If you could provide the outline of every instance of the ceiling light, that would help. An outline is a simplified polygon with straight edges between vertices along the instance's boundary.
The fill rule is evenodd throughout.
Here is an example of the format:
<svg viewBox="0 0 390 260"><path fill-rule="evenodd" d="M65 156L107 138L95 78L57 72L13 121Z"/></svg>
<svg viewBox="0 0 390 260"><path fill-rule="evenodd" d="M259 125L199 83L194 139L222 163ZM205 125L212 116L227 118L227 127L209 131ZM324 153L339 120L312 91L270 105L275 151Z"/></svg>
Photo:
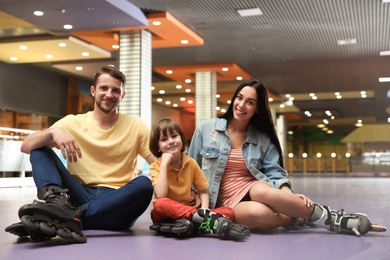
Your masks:
<svg viewBox="0 0 390 260"><path fill-rule="evenodd" d="M180 97L180 101L185 101L187 99L184 97Z"/></svg>
<svg viewBox="0 0 390 260"><path fill-rule="evenodd" d="M165 103L166 105L170 105L171 103L171 101L166 101Z"/></svg>
<svg viewBox="0 0 390 260"><path fill-rule="evenodd" d="M229 69L225 67L221 69L223 70L221 71L225 71L225 72L229 70Z"/></svg>
<svg viewBox="0 0 390 260"><path fill-rule="evenodd" d="M237 76L236 79L237 80L241 80L244 79L240 76Z"/></svg>
<svg viewBox="0 0 390 260"><path fill-rule="evenodd" d="M152 24L156 26L162 25L161 24L161 22L159 21L153 21Z"/></svg>
<svg viewBox="0 0 390 260"><path fill-rule="evenodd" d="M176 89L182 89L182 85L176 85Z"/></svg>
<svg viewBox="0 0 390 260"><path fill-rule="evenodd" d="M352 39L338 40L337 39L337 44L341 46L341 45L345 45L356 44L357 42L357 40L353 38Z"/></svg>
<svg viewBox="0 0 390 260"><path fill-rule="evenodd" d="M188 44L190 42L187 40L181 40L181 44Z"/></svg>
<svg viewBox="0 0 390 260"><path fill-rule="evenodd" d="M50 59L54 58L52 57L54 56L50 54L46 54L45 57L45 58Z"/></svg>
<svg viewBox="0 0 390 260"><path fill-rule="evenodd" d="M390 82L390 77L380 77L379 80L379 82Z"/></svg>
<svg viewBox="0 0 390 260"><path fill-rule="evenodd" d="M44 14L44 12L40 11L34 11L34 15L37 16L43 16Z"/></svg>
<svg viewBox="0 0 390 260"><path fill-rule="evenodd" d="M82 56L86 57L90 55L89 52L84 52L83 51Z"/></svg>
<svg viewBox="0 0 390 260"><path fill-rule="evenodd" d="M119 49L121 47L119 45L115 44L111 46L113 47L111 48L115 49Z"/></svg>
<svg viewBox="0 0 390 260"><path fill-rule="evenodd" d="M157 98L157 102L162 102L162 98Z"/></svg>
<svg viewBox="0 0 390 260"><path fill-rule="evenodd" d="M386 56L390 55L390 50L385 50L387 51L380 51L379 54L381 56Z"/></svg>
<svg viewBox="0 0 390 260"><path fill-rule="evenodd" d="M250 8L246 9L241 9L236 11L240 14L239 15L243 17L250 16L262 15L263 14L261 10L259 9L261 8Z"/></svg>
<svg viewBox="0 0 390 260"><path fill-rule="evenodd" d="M75 70L76 69L78 71L82 71L83 69L83 67L81 66L76 66Z"/></svg>
<svg viewBox="0 0 390 260"><path fill-rule="evenodd" d="M193 100L188 100L188 104L193 104Z"/></svg>
<svg viewBox="0 0 390 260"><path fill-rule="evenodd" d="M59 43L58 46L61 47L66 47L67 46L66 43Z"/></svg>
<svg viewBox="0 0 390 260"><path fill-rule="evenodd" d="M13 61L17 61L19 59L16 57L10 57L10 60Z"/></svg>
<svg viewBox="0 0 390 260"><path fill-rule="evenodd" d="M187 93L191 93L191 89L186 89L185 92Z"/></svg>
<svg viewBox="0 0 390 260"><path fill-rule="evenodd" d="M178 104L174 103L173 106L174 107L178 107Z"/></svg>
<svg viewBox="0 0 390 260"><path fill-rule="evenodd" d="M27 46L25 45L21 45L20 44L19 49L24 50L28 49L27 48Z"/></svg>
<svg viewBox="0 0 390 260"><path fill-rule="evenodd" d="M273 98L269 97L271 98L268 98L268 100L269 102L273 102Z"/></svg>
<svg viewBox="0 0 390 260"><path fill-rule="evenodd" d="M172 74L174 72L171 70L166 70L167 75L168 74Z"/></svg>
<svg viewBox="0 0 390 260"><path fill-rule="evenodd" d="M159 94L165 94L165 90L159 90Z"/></svg>
<svg viewBox="0 0 390 260"><path fill-rule="evenodd" d="M73 26L69 24L67 24L63 26L64 29L69 30L73 28Z"/></svg>
<svg viewBox="0 0 390 260"><path fill-rule="evenodd" d="M185 83L191 83L193 81L190 79L185 79Z"/></svg>

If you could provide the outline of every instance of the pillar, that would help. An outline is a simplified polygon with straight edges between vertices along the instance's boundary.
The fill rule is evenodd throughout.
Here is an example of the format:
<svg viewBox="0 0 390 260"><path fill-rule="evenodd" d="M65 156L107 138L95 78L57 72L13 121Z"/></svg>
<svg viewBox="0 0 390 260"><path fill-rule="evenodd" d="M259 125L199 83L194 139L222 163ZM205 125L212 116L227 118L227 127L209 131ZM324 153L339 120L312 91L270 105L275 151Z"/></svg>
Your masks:
<svg viewBox="0 0 390 260"><path fill-rule="evenodd" d="M216 72L196 72L195 79L196 79L195 83L196 89L195 93L196 107L195 113L196 127L203 121L211 118L215 118L217 114L216 111L216 106L217 104L216 99L217 81L217 77Z"/></svg>

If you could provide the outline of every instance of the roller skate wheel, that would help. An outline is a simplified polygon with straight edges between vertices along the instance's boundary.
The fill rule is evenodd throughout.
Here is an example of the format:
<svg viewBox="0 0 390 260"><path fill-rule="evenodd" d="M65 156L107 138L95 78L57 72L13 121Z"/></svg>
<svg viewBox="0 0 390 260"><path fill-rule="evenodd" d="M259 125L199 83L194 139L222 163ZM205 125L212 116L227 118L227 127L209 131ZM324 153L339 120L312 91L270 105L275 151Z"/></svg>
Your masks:
<svg viewBox="0 0 390 260"><path fill-rule="evenodd" d="M46 222L42 221L41 223L40 221L39 227L41 231L45 234L49 236L55 236L57 232L57 231L56 227Z"/></svg>
<svg viewBox="0 0 390 260"><path fill-rule="evenodd" d="M38 221L34 221L30 215L25 215L21 217L21 221L26 228L33 231L38 230L40 226L40 223Z"/></svg>
<svg viewBox="0 0 390 260"><path fill-rule="evenodd" d="M68 228L60 227L59 227L56 233L61 237L65 239L69 239L72 238L72 233Z"/></svg>
<svg viewBox="0 0 390 260"><path fill-rule="evenodd" d="M83 234L78 233L78 232L73 231L72 230L71 235L73 239L74 240L79 243L86 243L87 239L87 237Z"/></svg>

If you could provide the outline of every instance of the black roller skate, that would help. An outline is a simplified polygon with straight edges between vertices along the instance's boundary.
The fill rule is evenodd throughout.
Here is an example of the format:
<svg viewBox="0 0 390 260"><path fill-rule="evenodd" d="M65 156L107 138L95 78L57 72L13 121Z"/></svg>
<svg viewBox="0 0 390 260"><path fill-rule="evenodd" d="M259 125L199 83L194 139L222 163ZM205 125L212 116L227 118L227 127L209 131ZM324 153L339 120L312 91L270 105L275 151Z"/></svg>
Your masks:
<svg viewBox="0 0 390 260"><path fill-rule="evenodd" d="M325 224L329 230L339 233L349 234L353 234L359 237L360 236L365 234L371 231L384 232L387 230L386 227L376 224L372 224L370 220L366 214L360 213L350 214L346 214L343 209L340 211L329 210L329 208L325 206L324 208L327 210L328 214L327 221L326 219Z"/></svg>
<svg viewBox="0 0 390 260"><path fill-rule="evenodd" d="M5 231L20 237L22 238L25 237L30 237L33 241L38 242L47 240L53 237L54 236L49 236L43 233L38 230L34 232L35 231L31 231L31 232L24 226L22 222L17 222L19 223L15 223L5 228Z"/></svg>
<svg viewBox="0 0 390 260"><path fill-rule="evenodd" d="M250 235L249 228L243 225L233 223L233 222L219 213L214 213L207 209L199 209L197 213L194 214L193 218L193 222L200 232L205 232L209 233L211 232L217 234L220 238L225 240L229 239L234 240L240 240L244 239Z"/></svg>
<svg viewBox="0 0 390 260"><path fill-rule="evenodd" d="M194 232L194 227L193 223L189 220L185 219L178 219L173 222L155 223L149 227L149 229L167 235L176 235L181 238L187 237L191 236Z"/></svg>
<svg viewBox="0 0 390 260"><path fill-rule="evenodd" d="M72 239L76 242L81 243L85 243L87 239L85 235L81 232L82 228L80 212L68 202L67 189L62 189L56 186L45 187L38 195L40 199L36 200L31 204L26 204L19 209L19 217L27 232L34 241L34 237L43 238L45 235L48 239L57 235L65 239ZM23 232L19 233L23 235Z"/></svg>

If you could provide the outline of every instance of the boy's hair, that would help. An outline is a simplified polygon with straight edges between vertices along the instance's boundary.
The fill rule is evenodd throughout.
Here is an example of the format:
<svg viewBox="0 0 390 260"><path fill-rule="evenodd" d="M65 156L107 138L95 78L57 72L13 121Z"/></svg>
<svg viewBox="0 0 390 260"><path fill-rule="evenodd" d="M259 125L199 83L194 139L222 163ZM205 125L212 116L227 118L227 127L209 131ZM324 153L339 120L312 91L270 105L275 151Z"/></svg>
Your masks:
<svg viewBox="0 0 390 260"><path fill-rule="evenodd" d="M123 89L126 83L126 78L124 74L116 68L114 66L108 65L106 65L102 67L101 68L98 72L96 72L93 78L93 82L92 84L95 88L99 77L103 74L107 74L114 78L121 80Z"/></svg>
<svg viewBox="0 0 390 260"><path fill-rule="evenodd" d="M159 142L161 134L166 135L175 131L180 135L183 146L181 150L183 152L185 151L185 147L187 140L183 131L179 124L173 120L169 118L162 118L155 122L153 126L150 133L149 148L153 155L158 158L162 156L162 152L159 147Z"/></svg>

